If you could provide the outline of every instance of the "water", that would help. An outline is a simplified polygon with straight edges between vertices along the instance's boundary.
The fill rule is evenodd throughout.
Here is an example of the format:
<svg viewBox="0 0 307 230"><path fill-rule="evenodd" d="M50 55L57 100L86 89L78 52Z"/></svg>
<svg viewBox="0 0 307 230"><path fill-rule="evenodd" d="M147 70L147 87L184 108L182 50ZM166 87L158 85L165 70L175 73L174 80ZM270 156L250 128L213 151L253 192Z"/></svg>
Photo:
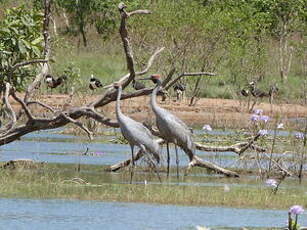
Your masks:
<svg viewBox="0 0 307 230"><path fill-rule="evenodd" d="M287 218L287 210L265 210L212 207L179 206L171 205L157 205L138 203L105 202L89 201L65 200L45 200L23 199L0 199L0 230L12 229L25 230L39 230L43 229L62 230L93 230L97 229L120 230L187 230L196 229L196 225L209 227L215 229L222 229L227 228L238 229L243 226L252 228L285 227ZM307 216L303 214L298 220L301 225L307 225Z"/></svg>
<svg viewBox="0 0 307 230"><path fill-rule="evenodd" d="M108 143L107 144L105 138L103 143L101 143L102 137L97 137L91 142L85 137L60 134L49 131L42 131L29 134L22 137L20 141L16 141L0 147L0 161L8 161L14 159L26 158L53 163L76 163L102 165L111 165L127 159L130 157L130 147L126 145ZM196 154L204 159L208 160L223 167L232 168L257 168L255 161L239 161L237 154L230 152L217 152L219 153L210 152L196 151ZM188 163L188 159L184 153L179 149L179 160L181 166L186 166ZM171 148L171 165L175 167L175 152L174 148ZM263 167L269 164L267 160L262 160ZM230 131L224 133L220 131L220 135L226 135L232 132ZM291 155L284 155L281 157L289 157ZM166 153L165 147L162 152ZM83 154L88 150L87 155ZM115 138L111 136L108 139ZM305 165L305 169L307 169L307 165ZM279 153L278 157L282 156Z"/></svg>

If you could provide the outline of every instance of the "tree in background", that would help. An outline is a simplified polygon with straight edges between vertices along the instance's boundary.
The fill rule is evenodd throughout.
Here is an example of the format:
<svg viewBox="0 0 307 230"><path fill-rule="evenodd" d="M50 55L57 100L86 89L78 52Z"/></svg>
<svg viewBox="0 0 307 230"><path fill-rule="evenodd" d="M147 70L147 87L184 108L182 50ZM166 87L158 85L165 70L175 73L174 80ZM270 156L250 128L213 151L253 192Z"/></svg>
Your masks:
<svg viewBox="0 0 307 230"><path fill-rule="evenodd" d="M9 9L6 10L4 18L0 23L0 80L1 92L4 88L5 82L10 82L17 90L21 90L26 82L34 73L36 69L36 65L27 66L17 69L16 67L25 61L36 59L42 57L43 43L43 38L41 29L42 27L42 14L33 9L30 9L22 5L22 6Z"/></svg>

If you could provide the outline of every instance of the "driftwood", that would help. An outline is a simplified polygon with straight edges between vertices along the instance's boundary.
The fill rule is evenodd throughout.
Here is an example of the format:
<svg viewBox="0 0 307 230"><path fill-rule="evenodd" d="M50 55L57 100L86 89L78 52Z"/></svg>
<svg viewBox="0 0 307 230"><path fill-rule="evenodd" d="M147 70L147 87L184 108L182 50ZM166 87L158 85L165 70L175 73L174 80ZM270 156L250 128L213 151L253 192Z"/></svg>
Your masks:
<svg viewBox="0 0 307 230"><path fill-rule="evenodd" d="M211 146L203 145L199 143L194 142L196 149L203 151L212 152L233 152L239 155L243 153L249 148L261 152L263 152L267 150L257 145L253 144L259 137L257 134L251 141L247 142L237 143L233 145L229 146ZM218 173L223 174L230 177L239 177L239 174L230 170L220 167L208 161L202 159L196 155L194 155L192 160L189 164L187 170L189 170L193 167L203 167L214 171ZM129 166L131 162L130 158L126 160L115 164L111 166L106 170L115 172L122 168ZM140 150L135 154L135 161L141 159L145 154ZM152 132L157 136L159 136L158 130L149 127ZM156 141L161 145L165 143L161 138Z"/></svg>

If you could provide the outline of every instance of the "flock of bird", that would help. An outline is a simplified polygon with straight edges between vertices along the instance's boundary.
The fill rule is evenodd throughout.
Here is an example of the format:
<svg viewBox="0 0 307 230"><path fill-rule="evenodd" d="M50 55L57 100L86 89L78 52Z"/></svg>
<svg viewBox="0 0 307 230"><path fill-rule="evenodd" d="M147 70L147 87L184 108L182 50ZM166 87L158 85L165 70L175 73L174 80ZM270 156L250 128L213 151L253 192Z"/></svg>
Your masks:
<svg viewBox="0 0 307 230"><path fill-rule="evenodd" d="M169 144L172 143L175 145L177 172L177 178L179 178L179 162L177 145L186 153L189 158L190 162L193 160L195 150L195 146L192 137L192 130L181 120L173 114L165 109L160 107L157 103L157 95L166 95L162 88L161 76L158 74L154 74L149 77L139 80L151 80L156 85L151 95L150 105L156 118L156 125L159 131L167 146L167 176L169 176L170 166L170 155ZM156 168L156 163L160 163L161 148L160 146L149 129L140 122L136 121L122 113L120 106L120 101L122 93L122 87L120 83L114 83L113 88L117 90L116 111L116 117L120 126L121 133L128 142L131 148L131 157L132 165L130 183L132 182L133 175L133 171L135 164L135 158L134 149L136 145L148 158ZM271 87L268 93L256 88L256 82L250 82L247 89L242 89L240 93L244 96L264 97L271 96L279 90L275 85ZM49 75L45 77L48 88L55 88L63 83L66 79L65 75L56 79ZM176 92L177 100L181 100L183 98L185 90L185 86L178 82L173 87L174 91ZM92 91L103 86L100 80L91 75L89 87ZM142 82L134 80L132 82L132 87L136 90L140 90L146 87ZM160 180L158 172L156 169L156 171Z"/></svg>
<svg viewBox="0 0 307 230"><path fill-rule="evenodd" d="M257 82L253 81L248 84L247 88L243 88L240 92L241 95L245 97L253 96L253 97L257 98L270 97L270 103L274 95L278 93L279 90L276 85L271 85L269 90L270 91L266 92L256 87L256 83Z"/></svg>
<svg viewBox="0 0 307 230"><path fill-rule="evenodd" d="M51 75L52 74L47 74L45 78L46 84L48 88L52 89L56 88L64 83L67 78L64 74L60 77L56 78ZM185 88L184 84L177 82L178 83L174 84L173 89L175 92L177 101L181 101L183 99L186 88ZM92 74L89 81L89 89L93 91L99 88L103 87L103 85L99 79L95 78L93 74ZM133 89L138 90L140 90L146 88L145 84L139 81L134 80L133 79L132 84ZM166 101L167 97L169 97L168 92L162 89L158 92L158 95L162 97L162 101Z"/></svg>

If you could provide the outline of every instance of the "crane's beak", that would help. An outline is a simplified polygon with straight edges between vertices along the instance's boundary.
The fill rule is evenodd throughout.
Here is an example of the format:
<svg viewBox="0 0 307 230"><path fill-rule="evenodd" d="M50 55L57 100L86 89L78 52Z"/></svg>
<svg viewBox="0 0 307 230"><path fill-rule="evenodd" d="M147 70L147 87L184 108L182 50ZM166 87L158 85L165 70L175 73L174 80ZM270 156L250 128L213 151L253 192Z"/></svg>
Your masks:
<svg viewBox="0 0 307 230"><path fill-rule="evenodd" d="M151 77L147 77L149 78L142 78L138 80L151 80Z"/></svg>

